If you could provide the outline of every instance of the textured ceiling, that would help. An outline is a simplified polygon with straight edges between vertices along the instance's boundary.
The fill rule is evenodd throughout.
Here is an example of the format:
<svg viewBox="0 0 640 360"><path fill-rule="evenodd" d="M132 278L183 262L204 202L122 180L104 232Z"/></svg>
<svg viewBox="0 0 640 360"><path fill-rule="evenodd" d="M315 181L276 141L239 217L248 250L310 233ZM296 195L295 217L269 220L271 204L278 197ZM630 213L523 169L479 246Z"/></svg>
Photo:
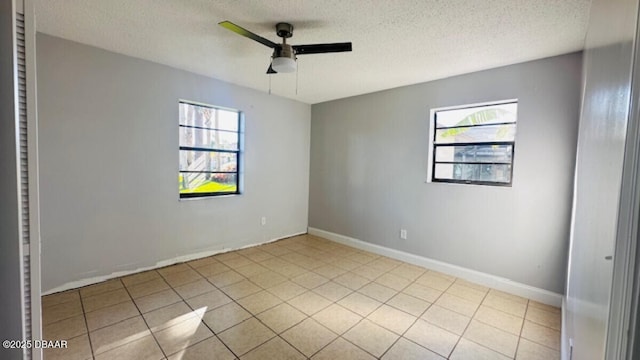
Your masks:
<svg viewBox="0 0 640 360"><path fill-rule="evenodd" d="M271 49L235 34L217 25L221 20L229 20L275 42L279 42L274 27L277 22L291 22L294 26L294 34L288 43L303 44L353 41L353 52L299 56L297 74L279 74L271 76L272 93L311 104L551 56L581 50L583 46L591 0L298 0L36 0L37 29L41 32L201 74L263 91L269 91L269 77L265 72L270 60Z"/></svg>

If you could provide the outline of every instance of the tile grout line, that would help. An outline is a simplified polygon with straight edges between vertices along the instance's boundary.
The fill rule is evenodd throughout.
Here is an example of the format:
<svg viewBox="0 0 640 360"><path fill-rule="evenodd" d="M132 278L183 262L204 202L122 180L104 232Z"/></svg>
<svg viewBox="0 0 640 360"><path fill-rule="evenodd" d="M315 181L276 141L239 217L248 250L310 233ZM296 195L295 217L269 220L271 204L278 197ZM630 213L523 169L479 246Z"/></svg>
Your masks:
<svg viewBox="0 0 640 360"><path fill-rule="evenodd" d="M495 307L491 305L483 304L486 306L505 314L519 317L519 316L512 313L507 312L499 308ZM517 301L513 300L510 299L501 295L496 294L493 296L496 296L504 300L511 302L517 303ZM519 296L515 295L512 295L526 300L526 304L525 311L526 313L526 308L528 307L529 299L523 298ZM488 294L489 293L491 293L491 290L496 290L498 289L489 288ZM524 319L524 314L523 317Z"/></svg>
<svg viewBox="0 0 640 360"><path fill-rule="evenodd" d="M355 290L349 288L352 292L352 293L342 298L344 298L356 292L361 295L369 298L373 300L382 303L368 314L369 315L364 316L357 322L348 329L341 335L337 335L344 340L357 347L376 358L380 358L384 356L388 351L399 339L405 337L401 334L383 353L380 357L377 357L365 349L343 337L344 333L345 334L362 322L365 319L371 322L377 326L379 326L385 330L389 331L395 335L395 332L368 319L370 315L379 309L384 305L390 306L395 309L396 308L386 303L391 299L415 282L422 274L417 277L412 281L402 276L391 274L397 276L410 281L409 283L400 290L390 289L396 292L396 294L384 302L382 302L369 296L366 294L359 292L359 290L372 283L385 287L387 287L383 285L375 282L375 280L379 278L397 268L403 264L399 264L394 267L384 272L372 280L366 279L370 281L369 282ZM351 271L369 264L369 263L376 260L371 261L351 270L347 270L347 272L359 276L361 276ZM419 319L419 315L410 327L408 327L403 334L414 324ZM422 313L420 316L432 305L431 303ZM396 310L401 311L411 316L414 316L405 312L401 309ZM336 300L335 305L341 306ZM345 309L352 312L351 309ZM376 258L376 259L382 257L380 256ZM329 345L328 343L325 347ZM407 294L405 295L412 296Z"/></svg>
<svg viewBox="0 0 640 360"><path fill-rule="evenodd" d="M408 326L406 330L381 354L379 358L382 358L401 338L405 338L404 335L420 318L434 303L429 303L426 309L422 311L421 315L416 316L416 318L410 326ZM409 296L413 296L405 293L403 291L413 284L415 284L417 279L421 277L424 273L415 278L414 281L398 275L392 274L391 275L397 276L410 281L409 283L400 290L396 291L395 295L385 301L379 308L383 305L386 305L396 309L395 307L388 305L389 300L390 300L396 296L401 293L405 294ZM396 269L402 265L401 263L393 268L377 277L376 280L386 274L389 274L391 271ZM398 310L403 312L408 315L413 316L413 314L410 314L401 309L397 309ZM396 333L380 325L378 325L385 329L392 332L392 333L396 334ZM419 299L426 302L428 302L424 299ZM421 345L417 344L416 345L423 347ZM373 312L366 317L372 314ZM394 290L396 289L391 289Z"/></svg>
<svg viewBox="0 0 640 360"><path fill-rule="evenodd" d="M521 330L521 334L524 327L525 322L528 321L537 325L538 326L543 327L549 330L551 330L555 332L560 332L560 331L551 327L538 323L538 322L526 319L526 314L528 313L529 309L530 300L528 300L527 305L527 307L525 311L525 316L523 319L523 325ZM545 344L543 344L537 341L529 339L530 338L523 337L520 335L518 343L518 349L519 347L521 338L522 339L524 339L537 345L538 345L555 352L559 352L560 350L551 347ZM549 313L553 313L551 312L543 309L537 308L534 306L532 307L536 309L544 311Z"/></svg>
<svg viewBox="0 0 640 360"><path fill-rule="evenodd" d="M128 301L133 301L133 300L128 293L126 294L130 297L129 298L123 301L122 301L104 306L100 308L95 309L87 312L85 312L85 314L89 314L94 313L98 311L104 310L109 308L117 306L127 302ZM103 327L94 329L95 330L97 330L103 328L104 326ZM118 290L114 290L114 291L118 291L122 289L116 289ZM96 296L101 296L99 295L93 295ZM108 326L110 325L105 325Z"/></svg>
<svg viewBox="0 0 640 360"><path fill-rule="evenodd" d="M283 333L298 325L304 321L310 318L310 316L308 316L304 319L284 330L282 330L280 334L276 333L274 329L272 329L266 324L264 324L256 315L256 319L262 323L265 326L274 332L276 335L274 338L277 337L279 338L290 346L301 354L306 358L308 359L311 357L308 357L292 344L280 335ZM273 338L271 338L271 339L267 341L271 341Z"/></svg>
<svg viewBox="0 0 640 360"><path fill-rule="evenodd" d="M351 293L332 303L333 304L343 307L337 302L355 293L369 298L375 301L380 301L358 291L370 284L375 282L375 280L397 268L401 266L403 263L398 264L376 277L371 280L353 272L353 270L360 268L369 264L377 259L382 258L382 256L378 256L373 259L354 268L350 269L341 268L339 265L333 265L334 263L328 264L330 265L346 271L346 272L329 280L352 291ZM366 319L367 320L378 326L381 326L368 319L371 314L376 311L388 302L389 298L387 301L383 302L368 314L369 315L364 316L353 325L346 330L341 334L337 334L338 336L334 340L327 344L311 356L314 356L330 345L334 342L339 338L358 348L377 359L381 358L399 339L401 336L387 349L378 357L372 354L367 350L352 342L348 339L343 336ZM369 281L356 289L349 288L344 285L337 282L333 281L334 279L348 273L364 278ZM392 298L399 293L404 289L411 285L415 280L408 284L400 290L390 289L395 291L396 293ZM353 261L347 257L341 257L348 260ZM391 330L385 328L386 327L380 327L386 330L389 331ZM353 312L350 309L344 308L348 311ZM381 284L375 283L381 286L385 286ZM321 326L325 326L323 324L319 323ZM329 328L328 330L334 333ZM402 311L401 308L397 310ZM391 274L397 276L399 275ZM392 330L391 332L395 334ZM400 277L407 279L401 276Z"/></svg>
<svg viewBox="0 0 640 360"><path fill-rule="evenodd" d="M252 315L252 317L245 319L238 323L232 326L227 329L221 331L220 333L226 331L251 319L251 318L255 318L256 320L261 321L256 316L250 312L239 303L238 303L236 299L233 298L226 293L220 288L219 288L214 284L210 282L207 278L204 278L207 282L211 284L215 289L219 291L233 301L227 303L227 304L234 303ZM204 320L205 319L201 318L200 321L204 326L208 328L216 339L218 339L230 352L232 354L237 358L239 359L240 355L236 354L218 335ZM246 352L244 355L249 352L258 347L269 341L274 338L271 338L263 343L262 343ZM193 311L195 311L195 309L183 298L183 302ZM218 308L227 305L225 304L218 307ZM202 295L202 294L194 296L194 297ZM178 294L181 298L182 298L182 296ZM250 295L246 295L248 296L252 295L251 293Z"/></svg>
<svg viewBox="0 0 640 360"><path fill-rule="evenodd" d="M419 275L415 279L411 280L401 275L391 274L391 270L392 271L407 263L401 263L383 273L358 289L353 291L377 301L366 294L360 293L358 290L362 289L365 286L374 282L381 277L387 274L390 274L404 279L410 282L399 290L391 289L396 292L396 294L384 302L381 302L381 305L364 317L357 323L348 330L344 334L361 322L366 319L371 322L380 327L394 334L398 334L393 331L370 320L368 318L371 314L379 309L384 305L386 305L411 316L415 316L412 314L410 314L401 309L398 309L393 306L387 304L390 300L399 294L402 293L408 296L415 297L405 293L403 291L413 284L416 284L417 279L424 275L428 270ZM434 302L429 302L425 300L416 297L415 298L429 303L429 305L420 315L416 316L415 315L416 319L379 357L377 357L366 350L362 348L356 344L354 344L347 339L343 339L348 342L370 354L376 358L381 358L402 338L412 341L404 337L404 335L437 300L445 292L443 291ZM433 351L422 346L423 345L415 344L425 349L434 353ZM381 286L385 286L381 284L375 283ZM452 282L449 287L454 283ZM363 266L368 264L364 264ZM414 266L416 265L410 264Z"/></svg>
<svg viewBox="0 0 640 360"><path fill-rule="evenodd" d="M89 328L86 314L97 311L102 309L98 309L90 312L85 312L84 305L83 297L80 291L81 288L79 288L78 291L80 298L82 308L83 316L85 320L85 324L87 329L87 335L89 339L92 355L93 359L94 357L99 354L95 354L94 351L90 333L112 325L114 325L131 318L124 319L112 324L91 330ZM97 296L108 293L108 292L120 290L121 289L113 289L115 290L104 291L100 293L88 296L87 297ZM122 286L122 288L125 288L124 284L120 278L113 279L105 280L104 284L109 281L117 280ZM103 309L108 308L112 306L116 306L124 302L119 303L115 304L101 308ZM89 286L82 287L84 288L88 287L93 285L87 285ZM102 283L92 284L95 285L101 284Z"/></svg>
<svg viewBox="0 0 640 360"><path fill-rule="evenodd" d="M74 315L67 317L51 322L47 323L42 325L43 327L48 326L59 323L60 322L68 320L72 318L80 315L81 314L78 314ZM83 314L81 315L84 315L84 311L83 309Z"/></svg>
<svg viewBox="0 0 640 360"><path fill-rule="evenodd" d="M331 332L337 335L336 339L333 340L324 346L309 357L310 358L314 356L332 343L339 338L341 338L346 341L362 350L371 355L376 357L368 351L357 345L342 336L345 334L362 322L362 321L366 319L368 315L366 316L360 316L363 317L341 334L336 334L333 330L329 329L321 323L314 319L312 319L325 328ZM334 304L338 306L343 307L336 301L331 304L308 317L310 318L314 315ZM344 297L340 300L358 291L350 289L352 293ZM349 309L345 308L348 312L349 311L359 316L361 315L354 312ZM365 297L367 295L361 294ZM377 310L381 305L376 308ZM374 309L370 314L374 312Z"/></svg>
<svg viewBox="0 0 640 360"><path fill-rule="evenodd" d="M292 344L290 343L279 334L262 321L257 315L261 314L278 306L282 304L286 304L303 313L306 317L302 320L286 329L280 333L283 333L296 326L308 319L311 319L311 315L309 315L301 311L294 306L288 303L288 300L286 301L278 297L279 300L282 300L282 303L273 306L269 308L264 310L257 314L254 314L237 301L252 295L251 294L244 297L237 299L232 299L234 303L239 306L252 315L252 317L244 320L239 323L234 325L229 328L223 331L226 331L243 323L252 318L256 320L275 334L275 336L258 345L257 345L246 352L242 355L243 356L270 341L276 337L280 338L299 352L305 357L307 356ZM306 291L301 294L294 297L300 296L312 290L304 288ZM260 287L264 292L268 290L261 287L256 284L256 286ZM318 312L324 310L326 307L318 311ZM291 281L290 277L287 281ZM276 295L272 294L273 295L277 297ZM240 358L240 356L236 357Z"/></svg>
<svg viewBox="0 0 640 360"><path fill-rule="evenodd" d="M416 319L400 336L381 356L382 357L402 338L412 342L420 347L432 352L432 353L437 354L436 352L421 345L416 343L410 339L405 337L405 335L421 318L442 296L455 282L455 280L450 283L446 289L441 291L441 293L433 302L429 302L430 304L420 315L416 316ZM402 289L405 289L414 284L421 285L415 282L425 274L421 274L421 275L417 277L411 282L406 286ZM432 325L436 326L441 328L433 323ZM433 288L432 289L440 291L440 290ZM430 270L428 270L424 273L426 273ZM442 329L446 331L446 329L440 328ZM461 337L463 335L460 335L460 339ZM427 301L422 299L420 300ZM410 294L406 294L410 296ZM401 292L403 291L398 291Z"/></svg>
<svg viewBox="0 0 640 360"><path fill-rule="evenodd" d="M130 287L134 287L148 283L152 281L155 281L159 279L165 280L164 279L157 271L158 270L149 270L144 272L155 272L158 276L159 277L147 280L146 280L132 284L130 284L128 285L123 282L123 286L126 288ZM124 278L119 278L122 279Z"/></svg>
<svg viewBox="0 0 640 360"><path fill-rule="evenodd" d="M468 323L463 332L464 335L464 333L470 324L472 320L474 320L476 314L479 309L480 308L490 292L492 288L487 288L487 290L484 295L482 299L478 304L478 306L474 312L474 314L470 317L465 314L462 314L457 311L446 308L445 309L470 318L469 325ZM454 281L446 288L448 289L443 290L441 295L431 304L428 309L423 312L423 313L419 318L424 315L424 312L428 311L429 308L431 308L440 297L446 293L449 295L466 301L473 302L473 301L466 299L455 294L447 293L447 290L456 283L459 278L456 277ZM475 319L475 320L493 328L509 333L509 332L477 319ZM507 315L518 317L520 317L506 312L505 312L487 305L484 305L492 309L499 311ZM441 290L433 288L427 285L423 285L419 283L416 282L418 278L411 283L412 284L416 283L415 284L423 286L428 287L435 290L441 291ZM549 347L543 344L540 344L534 341L531 342L533 342L540 345L545 347L554 351L559 351L557 350ZM428 321L427 320L428 323L446 331L450 331ZM460 335L458 341L452 350L452 352L454 351L463 335ZM474 341L473 342L479 345L492 351L496 351ZM461 286L474 290L477 290L473 288L462 284L458 284L456 285ZM541 324L538 324L545 327L549 329L558 331L554 329ZM526 321L526 320L523 314L522 321L523 319L523 323L522 327L524 325L524 321ZM518 343L520 340L520 336L518 336ZM538 309L548 312L550 312L543 309ZM527 304L530 302L527 298ZM420 346L424 348L424 347L419 344L416 345ZM431 352L433 350L427 349ZM427 272L428 272L432 270L428 270ZM461 279L462 280L466 281L467 280ZM406 339L410 341L412 340L408 339ZM407 287L410 286L409 284Z"/></svg>
<svg viewBox="0 0 640 360"><path fill-rule="evenodd" d="M525 324L526 318L527 313L529 309L529 305L530 301L528 299L527 304L527 306L525 310L525 313L523 317L523 320L518 337L518 342L517 342L515 351L514 358L516 358L518 353L519 348L522 338L522 332Z"/></svg>
<svg viewBox="0 0 640 360"><path fill-rule="evenodd" d="M276 335L270 339L246 352L243 356L277 337L286 343L298 352L307 359L310 359L308 357L292 344L282 337L281 334L298 325L311 317L305 313L301 311L294 306L288 303L288 300L284 300L276 295L270 292L262 286L254 284L259 287L264 291L278 298L282 302L269 308L264 310L257 314L253 314L234 299L232 299L237 305L241 307L248 312L261 324L266 327ZM258 316L259 315L268 311L283 304L286 304L292 307L298 311L305 315L305 318L278 333L261 320ZM292 281L290 278L283 274L278 275L284 276L286 280L271 287L274 287L286 281ZM293 297L294 298L312 290L304 288L308 291L306 291L298 295ZM278 273L274 271L269 269L270 272ZM234 326L241 324L239 323L229 328L236 327ZM279 256L274 256L274 258L279 258ZM247 320L247 319L241 322L241 323Z"/></svg>
<svg viewBox="0 0 640 360"><path fill-rule="evenodd" d="M425 274L429 272L427 268L423 273L419 275L412 280L402 276L393 274L392 275L400 277L410 281L409 283L400 290L391 289L398 293L392 297L384 302L382 304L378 309L384 305L386 305L395 309L393 306L388 304L389 300L401 293L413 297L426 302L430 304L422 311L420 315L415 316L416 320L414 320L412 324L386 349L380 357L382 357L402 338L412 342L418 346L427 350L434 353L436 352L412 341L404 336L408 332L410 328L414 326L421 318L435 303L455 282L455 280L450 283L445 290L441 290L417 283L417 280ZM420 298L405 293L402 291L414 284L427 287L440 292L442 293L432 302L430 302ZM395 269L396 269L404 264L400 264L395 267L375 278L372 282L384 275L389 273ZM395 334L398 334L393 331L383 326L379 325L371 320L370 321L386 330L390 331ZM410 314L401 309L397 309L398 310L403 312L408 315L413 316L413 314ZM367 319L373 312L366 317ZM409 264L415 266L417 265ZM385 285L380 284L381 286ZM368 295L362 294L366 296Z"/></svg>
<svg viewBox="0 0 640 360"><path fill-rule="evenodd" d="M342 338L344 340L370 354L369 352L352 343L347 339L345 339L342 335L348 332L348 331L356 326L367 317L363 317L357 322L348 329L342 334L337 334L332 330L328 328L321 323L314 319L312 316L324 310L334 304L339 306L341 305L336 302L358 291L350 288L338 283L332 280L347 273L352 273L351 271L328 263L322 262L327 265L330 265L343 270L346 270L346 272L331 279L328 279L329 281L310 289L306 288L307 291L304 293L310 292L330 301L330 304L317 311L313 315L308 315L304 313L307 317L303 320L292 326L286 330L282 331L282 333L298 325L302 322L310 319L314 321L327 330L333 334L338 335L334 339L324 346L319 349L309 357L306 358L309 359L317 354L337 340L338 338ZM351 293L335 301L328 299L314 291L313 290L329 282L333 282L350 290L351 290ZM287 343L295 349L300 352L295 346L287 341L279 334L276 335L284 340ZM316 269L322 267L320 266L313 269L308 269L308 271L313 273L325 277L321 274L319 274L314 271ZM284 302L290 305L288 306L292 306L299 311L296 307L288 303L288 300ZM358 289L358 290L365 286L374 281L369 281L369 282ZM363 264L357 268L367 265ZM295 282L290 278L287 280ZM351 310L347 309L345 310L352 312ZM367 295L359 293L364 296ZM302 355L306 357L305 353ZM303 293L297 296L305 294ZM293 264L296 265L298 264ZM353 274L356 275L358 274ZM358 315L360 314L355 314Z"/></svg>
<svg viewBox="0 0 640 360"><path fill-rule="evenodd" d="M93 342L91 337L87 319L86 314L84 308L83 298L82 295L78 289L78 295L79 295L82 312L82 314L85 324L87 331L87 337L89 341L89 343L92 359L95 359L95 355L93 346Z"/></svg>
<svg viewBox="0 0 640 360"><path fill-rule="evenodd" d="M241 357L235 353L218 335L204 320L204 314L201 319L201 323L211 331L214 337L216 337L229 351L232 354L238 359ZM234 303L244 309L241 305L236 302L236 300L231 297L225 292L220 288L219 288L214 284L210 282L208 278L205 277L205 280L209 283L216 289L229 298L232 301L227 304ZM231 328L244 322L249 319L245 319L239 323L232 326L225 330L221 331L221 333ZM191 305L183 299L183 300L192 311L195 311ZM225 304L218 307L218 308L227 305ZM223 265L227 266L226 264Z"/></svg>
<svg viewBox="0 0 640 360"><path fill-rule="evenodd" d="M465 328L462 332L456 343L447 357L448 360L458 346L460 341L463 337L480 308L482 304L488 295L490 291L491 290L487 290L487 291L478 305L478 306L474 312L474 313L470 318L469 322L465 327Z"/></svg>
<svg viewBox="0 0 640 360"><path fill-rule="evenodd" d="M519 337L526 340L530 342L545 348L555 352L559 352L561 350L553 348L547 345L541 343L537 341L535 341L525 337ZM551 330L553 330L552 328Z"/></svg>
<svg viewBox="0 0 640 360"><path fill-rule="evenodd" d="M74 288L76 289L71 289L59 292L46 295L42 296L44 298L51 296L61 295L62 294L68 292L77 292L80 297L79 288ZM41 306L43 310L46 309L71 302L75 299L71 299L69 300L63 301L56 303L52 304L44 305Z"/></svg>
<svg viewBox="0 0 640 360"><path fill-rule="evenodd" d="M135 298L131 295L132 300L133 299L137 299L148 296L156 294L163 291L168 289L158 289L160 290L155 290L149 293L139 296ZM162 282L168 286L168 287L173 289L169 283L162 277L155 279L140 284L141 285L152 282L153 281L162 280ZM125 288L127 288L127 293L128 291L130 295L130 290L125 284ZM133 285L130 287L135 287L139 285L139 284L135 284L137 285Z"/></svg>
<svg viewBox="0 0 640 360"><path fill-rule="evenodd" d="M166 360L168 356L160 344L154 333L151 329L145 317L144 317L142 312L133 298L129 292L129 290L123 283L123 287L124 286L127 293L130 297L139 314L140 318L141 317L154 340ZM125 345L127 344L122 344Z"/></svg>
<svg viewBox="0 0 640 360"><path fill-rule="evenodd" d="M99 283L83 286L79 288L67 290L63 291L62 293L70 291L77 292L81 305L83 316L85 312L83 301L83 297L80 291L81 290L95 285L99 285L110 281L113 282L117 279L120 283L120 278L114 278ZM79 315L71 315L43 325L46 326L70 319ZM105 291L95 294L87 296L87 298L91 297L98 296L111 292L120 290L120 288L114 289ZM46 307L49 308L70 303L74 301L73 299L54 304ZM50 294L42 297L44 297L59 294L58 292L54 294ZM118 303L103 307L102 309L107 307L120 304ZM89 312L90 313L101 309L97 309ZM43 306L43 313L45 309Z"/></svg>

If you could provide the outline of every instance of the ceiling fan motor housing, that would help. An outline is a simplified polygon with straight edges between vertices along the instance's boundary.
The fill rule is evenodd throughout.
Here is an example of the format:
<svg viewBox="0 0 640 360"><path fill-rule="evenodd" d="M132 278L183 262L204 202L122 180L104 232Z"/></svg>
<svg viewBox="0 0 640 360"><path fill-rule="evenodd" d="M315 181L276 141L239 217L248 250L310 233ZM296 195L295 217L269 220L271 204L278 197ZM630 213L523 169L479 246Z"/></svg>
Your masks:
<svg viewBox="0 0 640 360"><path fill-rule="evenodd" d="M280 44L279 47L274 50L274 52L273 57L276 58L280 57L289 58L295 60L296 60L295 52L290 44Z"/></svg>
<svg viewBox="0 0 640 360"><path fill-rule="evenodd" d="M278 37L285 38L289 38L292 36L293 32L293 27L291 24L287 23L277 23L276 26L276 33Z"/></svg>

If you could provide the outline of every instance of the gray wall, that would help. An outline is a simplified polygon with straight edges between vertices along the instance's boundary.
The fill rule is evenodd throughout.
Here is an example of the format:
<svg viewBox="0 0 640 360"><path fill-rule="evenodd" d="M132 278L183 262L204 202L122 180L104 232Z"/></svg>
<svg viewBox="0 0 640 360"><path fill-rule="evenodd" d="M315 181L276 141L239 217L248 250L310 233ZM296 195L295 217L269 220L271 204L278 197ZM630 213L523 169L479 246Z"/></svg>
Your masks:
<svg viewBox="0 0 640 360"><path fill-rule="evenodd" d="M569 338L573 343L573 359L615 359L623 357L610 355L616 346L606 349L607 336L611 345L627 336L626 329L618 329L619 322L615 315L620 309L610 307L614 262L604 258L615 254L618 217L629 215L619 212L624 161L625 139L628 130L634 40L637 25L638 0L594 0L592 4L584 58L584 91L577 150L575 194L565 318L566 334L564 346L567 354ZM624 261L624 256L615 257L615 264ZM621 289L618 285L613 298L618 298ZM614 326L609 326L610 319L614 321ZM623 193L626 198L632 195Z"/></svg>
<svg viewBox="0 0 640 360"><path fill-rule="evenodd" d="M17 84L15 84L14 41L14 31L13 18L15 11L11 0L0 0L0 168L3 174L0 178L0 241L0 296L0 340L10 339L17 340L23 339L21 277L18 194L17 153L16 143L17 131L15 100ZM0 359L22 359L22 352L19 348L12 350L0 348Z"/></svg>
<svg viewBox="0 0 640 360"><path fill-rule="evenodd" d="M310 199L309 226L505 278L558 293L563 293L568 241L571 197L580 92L581 53L575 53L366 95L312 105ZM500 187L434 183L426 183L430 109L514 98L519 99L518 118L512 187ZM399 240L399 228L408 229L408 240Z"/></svg>
<svg viewBox="0 0 640 360"><path fill-rule="evenodd" d="M308 197L310 105L304 104L167 67L38 33L37 40L38 94L40 145L42 265L42 289L46 291L70 282L153 265L160 261L200 252L239 247L307 231ZM178 99L183 99L238 109L245 113L244 195L185 201L178 200ZM260 217L267 216L267 225L261 226Z"/></svg>

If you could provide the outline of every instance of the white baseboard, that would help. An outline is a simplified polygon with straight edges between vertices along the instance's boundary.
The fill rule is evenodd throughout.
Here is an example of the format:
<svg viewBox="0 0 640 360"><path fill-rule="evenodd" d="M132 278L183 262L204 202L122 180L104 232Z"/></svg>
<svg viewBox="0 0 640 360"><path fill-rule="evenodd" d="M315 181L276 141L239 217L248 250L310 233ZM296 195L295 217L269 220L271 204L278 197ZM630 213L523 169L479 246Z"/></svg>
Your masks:
<svg viewBox="0 0 640 360"><path fill-rule="evenodd" d="M211 250L194 253L160 261L151 266L139 268L133 270L129 270L116 272L106 275L88 278L69 282L42 293L42 296L64 291L78 288L106 281L111 279L125 276L141 272L160 268L176 264L194 260L218 254L252 247L262 245L298 235L306 234L306 232L300 232L259 243L255 243L235 248L227 248L216 250Z"/></svg>
<svg viewBox="0 0 640 360"><path fill-rule="evenodd" d="M546 304L558 307L562 305L562 295L557 293L516 282L509 279L485 273L413 254L385 247L342 235L315 228L309 227L307 233L320 237L363 250L378 254L437 271L460 278L505 292L537 301Z"/></svg>

